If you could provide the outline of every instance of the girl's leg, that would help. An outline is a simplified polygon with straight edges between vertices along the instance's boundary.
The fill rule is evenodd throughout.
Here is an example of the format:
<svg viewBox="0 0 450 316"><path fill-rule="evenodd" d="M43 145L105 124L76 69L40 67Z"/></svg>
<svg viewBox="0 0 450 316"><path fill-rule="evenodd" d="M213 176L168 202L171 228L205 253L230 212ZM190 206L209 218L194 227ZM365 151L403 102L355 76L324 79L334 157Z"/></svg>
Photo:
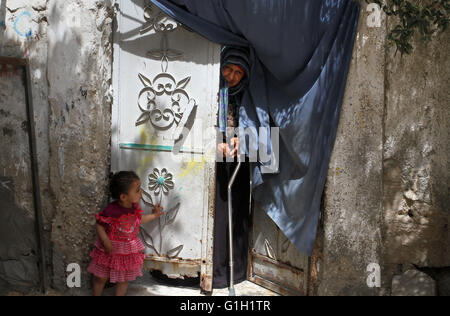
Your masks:
<svg viewBox="0 0 450 316"><path fill-rule="evenodd" d="M115 296L125 296L127 292L128 284L128 282L119 282L121 283L117 283L115 292Z"/></svg>
<svg viewBox="0 0 450 316"><path fill-rule="evenodd" d="M95 276L94 275L93 284L93 296L101 296L106 283L108 279L106 278L102 278Z"/></svg>

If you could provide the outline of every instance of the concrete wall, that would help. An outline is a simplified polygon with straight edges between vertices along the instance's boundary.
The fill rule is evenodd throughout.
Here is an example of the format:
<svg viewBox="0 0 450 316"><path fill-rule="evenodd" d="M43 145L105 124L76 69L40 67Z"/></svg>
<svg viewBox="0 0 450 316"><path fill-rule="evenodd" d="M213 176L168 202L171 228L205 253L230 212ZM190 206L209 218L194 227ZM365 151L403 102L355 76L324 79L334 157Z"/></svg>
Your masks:
<svg viewBox="0 0 450 316"><path fill-rule="evenodd" d="M343 103L335 146L331 159L325 192L324 207L323 261L320 273L318 295L376 295L379 291L366 285L366 267L371 263L379 263L381 252L381 233L382 199L383 195L382 184L383 131L382 131L384 107L384 67L385 63L384 50L386 31L384 17L380 27L369 27L366 22L368 15L363 5L360 16L357 34Z"/></svg>
<svg viewBox="0 0 450 316"><path fill-rule="evenodd" d="M395 46L389 49L386 56L387 60L385 82L386 87L383 150L383 179L384 185L382 230L383 234L384 281L389 285L391 275L403 273L413 265L418 268L433 268L442 269L450 266L450 237L449 233L450 199L450 95L449 87L450 77L449 38L448 33L436 36L427 45L417 35L412 43L415 48L413 55L401 58L399 53L395 56ZM389 19L388 26L391 30L393 21ZM438 276L435 281L440 281Z"/></svg>
<svg viewBox="0 0 450 316"><path fill-rule="evenodd" d="M52 286L66 291L66 265L73 262L81 264L84 271L87 263L94 236L92 216L107 203L107 183L110 161L110 140L112 40L113 2L109 1L3 0L0 18L5 26L0 29L0 56L28 57L31 62L33 103L34 101L41 191L44 217L45 238L47 245ZM12 81L7 94L20 88L20 84ZM21 233L34 237L30 224ZM83 273L82 280L84 287L91 279ZM12 106L20 101L20 96L8 101ZM16 189L23 184L15 179L13 184ZM33 214L33 207L25 207L28 213ZM22 197L16 194L15 200L22 201ZM15 169L10 167L7 172L14 173ZM18 147L10 146L11 150L18 151ZM11 235L10 242L15 242Z"/></svg>
<svg viewBox="0 0 450 316"><path fill-rule="evenodd" d="M83 264L84 272L89 259L88 254L92 247L92 230L95 222L93 215L106 204L107 183L110 166L111 101L110 88L112 81L112 50L111 46L112 22L112 11L110 1L86 1L74 3L71 10L82 18L81 27L75 30L66 30L63 23L59 18L71 3L53 0L50 4L51 12L49 18L48 41L49 41L47 74L48 86L50 149L50 159L49 182L57 210L52 222L53 260L55 286L65 288L65 271L60 271L72 262ZM83 274L82 281L87 283L90 279Z"/></svg>
<svg viewBox="0 0 450 316"><path fill-rule="evenodd" d="M382 14L380 27L370 27L367 21L370 14L363 5L341 116L338 134L329 170L324 200L324 218L321 254L321 267L318 290L318 295L390 295L393 276L398 276L410 269L420 269L428 272L438 284L441 278L448 278L450 240L448 227L450 174L449 161L450 154L449 62L448 53L450 44L447 33L436 37L426 46L417 35L413 42L415 50L412 56L395 55L395 47L386 45L387 30L392 29L395 20ZM367 269L372 262L380 265L381 287L369 287L366 282L371 272Z"/></svg>

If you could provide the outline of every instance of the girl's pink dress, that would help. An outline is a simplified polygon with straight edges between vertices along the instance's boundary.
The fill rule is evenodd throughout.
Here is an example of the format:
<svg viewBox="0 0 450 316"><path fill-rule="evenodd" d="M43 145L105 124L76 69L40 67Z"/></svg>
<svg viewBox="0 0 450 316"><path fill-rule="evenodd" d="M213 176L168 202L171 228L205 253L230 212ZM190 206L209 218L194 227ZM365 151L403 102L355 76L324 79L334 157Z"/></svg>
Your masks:
<svg viewBox="0 0 450 316"><path fill-rule="evenodd" d="M113 202L108 205L105 210L96 215L97 223L105 227L105 230L113 246L113 252L110 254L106 253L102 242L98 236L96 241L95 246L90 255L92 259L87 271L98 277L107 278L113 283L131 281L142 275L142 269L145 256L142 252L145 248L138 236L139 232L139 227L143 211L140 209L139 204L134 204L130 209L122 207L118 202Z"/></svg>

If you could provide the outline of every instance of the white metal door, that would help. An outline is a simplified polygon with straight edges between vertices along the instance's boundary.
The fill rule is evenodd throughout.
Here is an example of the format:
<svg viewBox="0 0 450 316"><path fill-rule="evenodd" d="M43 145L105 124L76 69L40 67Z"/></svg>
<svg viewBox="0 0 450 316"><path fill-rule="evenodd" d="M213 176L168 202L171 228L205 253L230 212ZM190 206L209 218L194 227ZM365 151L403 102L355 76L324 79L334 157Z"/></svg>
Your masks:
<svg viewBox="0 0 450 316"><path fill-rule="evenodd" d="M150 5L138 6L136 1L117 1L117 25L114 37L114 92L112 148L112 171L133 170L140 176L144 193L141 205L146 213L151 211L151 204L161 202L166 213L159 219L143 226L141 237L147 246L146 253L148 257L144 268L151 270L159 270L170 277L179 278L186 276L196 277L201 274L201 287L206 291L211 291L214 200L215 192L215 163L209 154L214 149L208 147L212 128L216 125L218 106L217 96L219 88L220 47L185 29L162 14L156 7Z"/></svg>

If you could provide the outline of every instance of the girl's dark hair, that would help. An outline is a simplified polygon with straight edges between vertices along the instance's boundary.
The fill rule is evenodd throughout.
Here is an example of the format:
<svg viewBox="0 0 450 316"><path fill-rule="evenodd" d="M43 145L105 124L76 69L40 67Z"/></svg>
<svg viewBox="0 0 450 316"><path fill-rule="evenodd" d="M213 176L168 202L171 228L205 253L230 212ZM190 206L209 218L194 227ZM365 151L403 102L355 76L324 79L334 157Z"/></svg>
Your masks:
<svg viewBox="0 0 450 316"><path fill-rule="evenodd" d="M110 191L111 197L115 200L119 200L121 194L127 194L131 186L134 181L140 180L140 179L136 173L132 171L120 171L120 172L113 174L111 178L110 185Z"/></svg>

